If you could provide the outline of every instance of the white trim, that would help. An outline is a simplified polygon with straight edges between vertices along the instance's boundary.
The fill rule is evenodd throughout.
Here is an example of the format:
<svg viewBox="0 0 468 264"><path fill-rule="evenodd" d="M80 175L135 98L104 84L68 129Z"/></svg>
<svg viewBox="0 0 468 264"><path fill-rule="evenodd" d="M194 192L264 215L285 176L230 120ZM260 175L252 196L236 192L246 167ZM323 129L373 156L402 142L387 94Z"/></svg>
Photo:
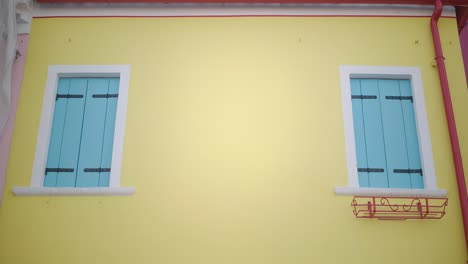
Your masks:
<svg viewBox="0 0 468 264"><path fill-rule="evenodd" d="M335 187L335 192L337 195L356 196L374 196L397 197L431 197L435 198L440 197L447 197L447 191L442 189L428 190L430 189L400 189L392 188L394 189L386 188L373 188L339 187Z"/></svg>
<svg viewBox="0 0 468 264"><path fill-rule="evenodd" d="M29 34L30 32L30 24L21 24L17 25L17 33L18 35L23 34Z"/></svg>
<svg viewBox="0 0 468 264"><path fill-rule="evenodd" d="M351 95L350 78L376 78L409 79L411 82L413 97L415 116L417 129L422 167L424 174L424 191L430 191L447 193L445 191L437 189L436 178L433 159L431 139L428 125L424 94L420 70L416 67L401 67L379 66L340 66L340 72L341 88L345 135L346 150L348 177L348 185L347 192L341 191L337 194L359 194L350 190L371 189L375 188L359 188L355 147L355 142L353 121ZM391 193L397 189L385 189ZM337 190L343 190L344 187L337 187Z"/></svg>
<svg viewBox="0 0 468 264"><path fill-rule="evenodd" d="M179 16L292 16L404 16L431 16L433 12L433 7L429 5L373 5L351 4L261 4L263 3L249 4L243 3L235 4L222 3L220 4L85 4L68 4L54 5L40 4L36 6L33 11L33 17L68 16L83 16L87 17L100 16L147 16L156 17ZM456 17L455 10L453 6L445 6L441 16Z"/></svg>
<svg viewBox="0 0 468 264"><path fill-rule="evenodd" d="M44 174L47 159L50 136L55 105L55 95L57 90L58 80L61 77L119 77L119 99L117 103L116 123L115 126L110 181L110 187L120 187L121 168L126 117L130 70L130 65L54 65L49 67L45 91L44 95L39 130L37 138L37 142L31 182L31 187L43 188Z"/></svg>
<svg viewBox="0 0 468 264"><path fill-rule="evenodd" d="M13 187L13 193L18 196L117 196L132 195L135 191L135 187L119 187L97 188L61 188L39 187Z"/></svg>
<svg viewBox="0 0 468 264"><path fill-rule="evenodd" d="M110 187L120 187L121 169L123 154L123 146L125 129L127 108L128 98L128 91L130 76L130 66L126 66L120 73L119 88L119 99L117 105L113 147L111 171L110 183Z"/></svg>

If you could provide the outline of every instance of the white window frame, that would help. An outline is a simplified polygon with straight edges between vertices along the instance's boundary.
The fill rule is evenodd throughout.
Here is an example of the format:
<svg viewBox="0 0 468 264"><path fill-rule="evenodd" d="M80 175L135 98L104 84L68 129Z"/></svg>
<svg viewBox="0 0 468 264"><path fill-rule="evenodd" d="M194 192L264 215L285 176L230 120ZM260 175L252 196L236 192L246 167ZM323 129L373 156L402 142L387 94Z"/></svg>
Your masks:
<svg viewBox="0 0 468 264"><path fill-rule="evenodd" d="M48 69L48 73L42 108L34 162L30 187L14 187L13 192L17 195L128 195L134 193L134 187L120 187L120 180L124 138L128 97L128 93L130 73L130 65L51 65ZM85 77L89 78L96 77L119 77L119 99L117 102L116 118L113 145L111 169L110 182L109 187L88 188L70 187L43 187L44 177L52 126L55 107L55 99L57 91L59 78L65 77Z"/></svg>
<svg viewBox="0 0 468 264"><path fill-rule="evenodd" d="M423 88L420 69L416 67L371 66L340 66L340 75L343 113L344 121L345 138L348 176L348 187L335 187L335 191L337 195L362 195L391 196L400 197L404 196L419 197L445 197L447 194L446 190L437 188L433 157L432 152L432 147L425 104ZM355 139L351 95L351 78L374 78L397 79L406 79L411 81L411 85L413 97L413 101L422 167L424 174L423 178L424 184L424 189L383 188L371 188L359 186L357 167Z"/></svg>

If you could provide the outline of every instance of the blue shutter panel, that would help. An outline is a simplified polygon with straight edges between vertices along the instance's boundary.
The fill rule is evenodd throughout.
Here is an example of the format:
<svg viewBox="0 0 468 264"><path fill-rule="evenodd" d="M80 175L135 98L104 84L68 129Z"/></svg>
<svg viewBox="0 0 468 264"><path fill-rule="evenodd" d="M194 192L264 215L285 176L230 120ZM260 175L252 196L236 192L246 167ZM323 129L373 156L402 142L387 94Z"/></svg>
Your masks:
<svg viewBox="0 0 468 264"><path fill-rule="evenodd" d="M80 149L80 154L76 187L99 187L99 177L101 165L102 149L106 114L107 102L107 98L101 96L108 94L109 80L107 79L89 79L88 84L88 89L86 99L86 106L84 116L82 138Z"/></svg>
<svg viewBox="0 0 468 264"><path fill-rule="evenodd" d="M86 79L71 79L70 81L69 94L74 98L67 98L67 108L61 148L59 167L63 169L71 169L74 171L59 172L57 176L57 187L75 187L77 166L80 144L83 119L84 106L87 82Z"/></svg>
<svg viewBox="0 0 468 264"><path fill-rule="evenodd" d="M118 95L119 79L115 78L60 78L59 80L50 140L48 157L44 181L44 187L109 187L113 144Z"/></svg>
<svg viewBox="0 0 468 264"><path fill-rule="evenodd" d="M112 158L112 154L114 138L115 123L118 97L119 79L117 78L112 78L109 82L109 89L108 93L112 96L107 99L107 108L106 112L104 133L102 151L101 168L111 168ZM101 171L99 179L99 187L108 187L110 182L110 171Z"/></svg>
<svg viewBox="0 0 468 264"><path fill-rule="evenodd" d="M389 186L387 173L385 152L384 137L382 123L378 85L378 81L373 79L361 79L361 91L364 96L375 96L376 99L362 99L364 123L364 129L366 140L366 148L368 167L371 171L369 173L369 187L385 188Z"/></svg>
<svg viewBox="0 0 468 264"><path fill-rule="evenodd" d="M369 187L369 173L361 169L364 168L368 168L365 137L363 111L362 100L364 100L359 97L362 95L360 84L360 80L356 79L352 79L351 82L352 107L353 111L353 119L356 150L356 156L358 172L359 186L362 187Z"/></svg>
<svg viewBox="0 0 468 264"><path fill-rule="evenodd" d="M411 188L411 183L409 173L401 173L409 167L406 145L406 138L404 125L401 99L397 99L401 97L398 80L379 80L380 100L381 104L383 125L385 142L385 147L387 163L389 183L389 188Z"/></svg>
<svg viewBox="0 0 468 264"><path fill-rule="evenodd" d="M65 123L65 119L67 111L67 106L68 98L57 98L55 104L53 120L49 145L45 176L44 179L44 187L55 187L57 183L57 178L58 172L54 171L46 171L49 169L58 169L60 161L61 150L63 134ZM58 83L57 94L69 94L70 79L61 78Z"/></svg>
<svg viewBox="0 0 468 264"><path fill-rule="evenodd" d="M357 163L359 172L359 182L361 187L418 188L424 188L421 164L411 88L410 80L360 79L351 79L351 85L353 112L353 118L355 134ZM368 185L365 179L365 172L361 169L367 163L369 179ZM383 174L375 171L380 169L385 171ZM361 152L364 147L365 153Z"/></svg>
<svg viewBox="0 0 468 264"><path fill-rule="evenodd" d="M402 100L403 117L406 137L406 141L409 165L409 170L421 170L421 173L410 173L411 185L412 188L424 188L423 177L420 157L419 146L416 127L413 99L409 100ZM411 85L410 80L399 80L401 96L408 97L412 98Z"/></svg>

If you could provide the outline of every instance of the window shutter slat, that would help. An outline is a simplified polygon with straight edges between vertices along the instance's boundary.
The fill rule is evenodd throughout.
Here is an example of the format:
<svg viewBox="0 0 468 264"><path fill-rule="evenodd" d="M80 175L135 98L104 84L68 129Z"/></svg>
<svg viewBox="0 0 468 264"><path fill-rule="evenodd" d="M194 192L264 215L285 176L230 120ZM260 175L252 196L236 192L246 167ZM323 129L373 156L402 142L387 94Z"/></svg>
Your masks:
<svg viewBox="0 0 468 264"><path fill-rule="evenodd" d="M399 86L399 80L378 80L382 115L382 120L384 132L385 148L386 158L388 171L389 187L392 188L411 188L411 182L409 173L404 173L396 171L397 170L408 169L408 158L406 146L406 139L402 108L402 100L387 99L392 98L401 96Z"/></svg>
<svg viewBox="0 0 468 264"><path fill-rule="evenodd" d="M59 167L63 134L65 124L65 120L67 109L67 105L68 99L59 99L61 100L56 100L55 105L51 134L49 145L46 168L57 168ZM57 183L57 178L58 172L47 172L44 177L44 187L55 187ZM57 90L57 94L69 94L70 79L63 79L59 79Z"/></svg>
<svg viewBox="0 0 468 264"><path fill-rule="evenodd" d="M63 137L61 147L61 151L59 167L62 168L74 168L73 172L58 172L57 181L57 187L75 187L77 163L79 152L83 119L83 114L85 102L84 97L82 98L78 98L58 99L61 100L67 100L67 108L65 121L65 125L63 131ZM71 79L70 84L69 93L77 95L86 95L86 85L87 81L84 79Z"/></svg>
<svg viewBox="0 0 468 264"><path fill-rule="evenodd" d="M359 168L368 168L366 149L365 135L364 128L363 110L362 103L362 94L360 84L360 80L352 79L351 82L351 90L352 98L353 119L356 150L356 156L358 172L359 186L362 187L369 187L369 174L367 171L359 170Z"/></svg>
<svg viewBox="0 0 468 264"><path fill-rule="evenodd" d="M106 98L107 104L105 123L102 152L101 168L111 168L112 159L112 155L114 136L115 123L118 97L116 96ZM108 187L110 182L110 171L101 171L99 179L99 187ZM118 94L119 82L119 78L111 78L109 84L109 94Z"/></svg>
<svg viewBox="0 0 468 264"><path fill-rule="evenodd" d="M80 153L76 187L98 187L99 179L99 170L101 162L102 150L107 103L107 99L95 98L92 96L95 94L108 94L109 79L89 79L84 116L82 137L80 149Z"/></svg>
<svg viewBox="0 0 468 264"><path fill-rule="evenodd" d="M409 164L409 169L414 170L421 169L421 162L419 150L418 135L417 137L416 123L413 102L408 100L402 100L403 117L406 137L406 142ZM410 173L411 185L412 188L424 188L424 186L422 174L416 173ZM411 85L410 80L400 80L399 83L400 88L400 92L402 96L412 96Z"/></svg>
<svg viewBox="0 0 468 264"><path fill-rule="evenodd" d="M367 159L369 168L383 168L384 172L369 172L369 186L372 187L383 188L388 187L388 184L386 162L384 149L384 141L380 108L380 103L378 91L378 85L377 80L369 79L361 79L361 90L364 95L373 95L377 96L377 100L362 100L363 108L364 125L365 131Z"/></svg>

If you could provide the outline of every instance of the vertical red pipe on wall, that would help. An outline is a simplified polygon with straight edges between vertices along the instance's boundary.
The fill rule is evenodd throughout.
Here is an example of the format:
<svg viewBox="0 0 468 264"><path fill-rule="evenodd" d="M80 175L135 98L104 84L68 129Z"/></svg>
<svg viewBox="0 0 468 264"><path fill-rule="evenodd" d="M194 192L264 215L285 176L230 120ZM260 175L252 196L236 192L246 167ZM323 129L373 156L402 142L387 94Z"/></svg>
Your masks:
<svg viewBox="0 0 468 264"><path fill-rule="evenodd" d="M449 86L442 48L438 26L437 24L442 12L443 6L442 0L435 0L435 7L434 12L431 18L431 28L436 57L435 57L438 69L440 82L449 132L452 152L460 201L463 221L466 247L468 253L468 199L466 185L462 160L456 126L453 109Z"/></svg>

